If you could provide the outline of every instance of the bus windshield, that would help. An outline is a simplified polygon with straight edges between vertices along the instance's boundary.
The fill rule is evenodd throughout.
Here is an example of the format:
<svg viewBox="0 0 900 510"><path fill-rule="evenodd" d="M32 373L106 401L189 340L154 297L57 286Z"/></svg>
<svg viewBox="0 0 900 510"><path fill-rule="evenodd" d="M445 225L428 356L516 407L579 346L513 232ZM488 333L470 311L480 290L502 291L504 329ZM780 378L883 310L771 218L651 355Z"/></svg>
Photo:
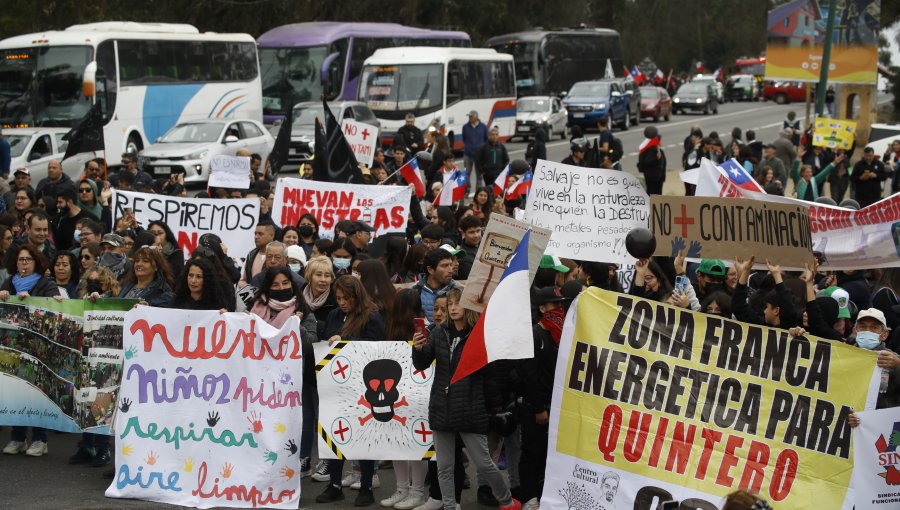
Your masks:
<svg viewBox="0 0 900 510"><path fill-rule="evenodd" d="M158 143L202 143L217 142L224 126L222 123L216 122L214 123L189 123L176 125L160 139Z"/></svg>
<svg viewBox="0 0 900 510"><path fill-rule="evenodd" d="M283 112L282 98L289 94L293 104L306 101L318 100L323 90L320 75L322 65L328 54L326 45L300 48L259 48L258 52L262 79L263 107L266 114L275 114Z"/></svg>
<svg viewBox="0 0 900 510"><path fill-rule="evenodd" d="M421 113L427 110L433 111L442 106L443 86L443 66L439 64L401 64L386 66L366 66L363 71L360 91L363 99L379 118L386 118L383 112L406 112Z"/></svg>
<svg viewBox="0 0 900 510"><path fill-rule="evenodd" d="M532 42L510 41L505 43L491 45L492 48L499 52L513 55L515 64L516 84L517 88L526 90L535 85L535 75L534 68L537 48L537 44Z"/></svg>
<svg viewBox="0 0 900 510"><path fill-rule="evenodd" d="M7 126L26 126L71 127L83 118L90 107L90 102L82 95L83 70L92 57L92 48L88 46L45 46L38 48L31 48L0 50L0 124Z"/></svg>

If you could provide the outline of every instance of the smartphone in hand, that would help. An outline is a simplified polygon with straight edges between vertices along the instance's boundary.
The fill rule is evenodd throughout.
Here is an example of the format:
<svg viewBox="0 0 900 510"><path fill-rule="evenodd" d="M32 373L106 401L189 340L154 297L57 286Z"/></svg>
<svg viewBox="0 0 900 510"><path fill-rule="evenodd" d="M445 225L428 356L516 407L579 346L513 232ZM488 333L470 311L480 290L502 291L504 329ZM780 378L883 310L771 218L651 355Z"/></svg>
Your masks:
<svg viewBox="0 0 900 510"><path fill-rule="evenodd" d="M428 331L426 325L426 320L423 318L413 318L414 326L414 332L422 335L425 339L427 344L428 340Z"/></svg>
<svg viewBox="0 0 900 510"><path fill-rule="evenodd" d="M676 276L675 283L675 291L682 295L686 294L686 289L689 284L689 279L685 276Z"/></svg>

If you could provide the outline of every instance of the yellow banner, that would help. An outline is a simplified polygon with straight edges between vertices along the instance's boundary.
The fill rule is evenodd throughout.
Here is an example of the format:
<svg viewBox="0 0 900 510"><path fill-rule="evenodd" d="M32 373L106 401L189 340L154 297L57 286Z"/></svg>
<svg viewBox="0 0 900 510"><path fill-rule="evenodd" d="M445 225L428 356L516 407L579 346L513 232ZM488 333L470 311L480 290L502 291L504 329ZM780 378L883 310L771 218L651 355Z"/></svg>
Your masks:
<svg viewBox="0 0 900 510"><path fill-rule="evenodd" d="M834 149L834 148L849 149L852 145L854 141L856 129L856 122L852 121L817 117L815 121L815 127L813 133L813 145Z"/></svg>
<svg viewBox="0 0 900 510"><path fill-rule="evenodd" d="M545 496L549 508L572 507L572 500L585 501L588 508L649 508L652 501L700 499L717 509L723 496L741 487L760 494L779 510L842 508L852 472L851 431L847 419L851 411L873 406L877 390L874 352L810 336L793 338L786 331L728 320L630 296L591 289L580 296L573 325L570 315L561 345L555 384Z"/></svg>

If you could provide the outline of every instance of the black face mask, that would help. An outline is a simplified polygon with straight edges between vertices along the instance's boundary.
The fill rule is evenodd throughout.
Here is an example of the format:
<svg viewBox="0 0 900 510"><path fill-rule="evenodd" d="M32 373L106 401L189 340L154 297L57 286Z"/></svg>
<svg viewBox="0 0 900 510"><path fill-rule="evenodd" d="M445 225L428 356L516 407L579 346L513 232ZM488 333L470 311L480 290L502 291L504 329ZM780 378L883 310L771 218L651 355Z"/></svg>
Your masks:
<svg viewBox="0 0 900 510"><path fill-rule="evenodd" d="M288 301L294 296L293 289L288 288L290 289L270 290L269 294L269 298L277 301L284 302Z"/></svg>
<svg viewBox="0 0 900 510"><path fill-rule="evenodd" d="M95 292L99 294L103 294L102 283L98 281L88 281L86 286L86 290L88 294L90 294Z"/></svg>
<svg viewBox="0 0 900 510"><path fill-rule="evenodd" d="M302 225L298 227L298 228L300 235L304 237L311 237L314 233L314 229L312 226L306 225Z"/></svg>

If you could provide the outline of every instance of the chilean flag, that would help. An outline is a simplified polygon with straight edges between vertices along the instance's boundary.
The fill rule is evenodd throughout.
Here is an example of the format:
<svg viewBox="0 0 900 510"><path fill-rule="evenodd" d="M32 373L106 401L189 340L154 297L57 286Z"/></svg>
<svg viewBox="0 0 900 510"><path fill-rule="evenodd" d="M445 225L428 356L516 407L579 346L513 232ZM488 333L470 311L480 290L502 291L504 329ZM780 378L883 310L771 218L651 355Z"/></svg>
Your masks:
<svg viewBox="0 0 900 510"><path fill-rule="evenodd" d="M510 186L506 193L506 199L514 199L523 195L527 195L530 190L532 183L532 174L529 170L518 180Z"/></svg>
<svg viewBox="0 0 900 510"><path fill-rule="evenodd" d="M733 184L740 188L748 191L765 193L764 189L759 185L739 162L735 159L730 159L719 165L719 168L728 178Z"/></svg>
<svg viewBox="0 0 900 510"><path fill-rule="evenodd" d="M416 156L402 166L398 171L406 181L406 182L414 185L414 190L417 198L422 198L425 194L425 186L419 174L419 169Z"/></svg>
<svg viewBox="0 0 900 510"><path fill-rule="evenodd" d="M501 195L505 191L510 169L509 163L497 177L494 182L493 187L493 195L497 196Z"/></svg>
<svg viewBox="0 0 900 510"><path fill-rule="evenodd" d="M465 343L459 362L451 380L451 384L477 371L493 361L503 359L531 359L534 355L529 286L528 253L530 230L524 234L486 307Z"/></svg>
<svg viewBox="0 0 900 510"><path fill-rule="evenodd" d="M650 139L646 139L642 141L639 147L639 154L641 154L646 150L653 147L660 147L660 138L661 137L657 136Z"/></svg>
<svg viewBox="0 0 900 510"><path fill-rule="evenodd" d="M443 185L441 192L436 198L433 204L436 206L449 206L465 198L467 178L466 172L457 168L450 173L445 175Z"/></svg>
<svg viewBox="0 0 900 510"><path fill-rule="evenodd" d="M643 80L643 74L637 66L633 66L630 72L631 76L633 77L637 84L641 84Z"/></svg>

